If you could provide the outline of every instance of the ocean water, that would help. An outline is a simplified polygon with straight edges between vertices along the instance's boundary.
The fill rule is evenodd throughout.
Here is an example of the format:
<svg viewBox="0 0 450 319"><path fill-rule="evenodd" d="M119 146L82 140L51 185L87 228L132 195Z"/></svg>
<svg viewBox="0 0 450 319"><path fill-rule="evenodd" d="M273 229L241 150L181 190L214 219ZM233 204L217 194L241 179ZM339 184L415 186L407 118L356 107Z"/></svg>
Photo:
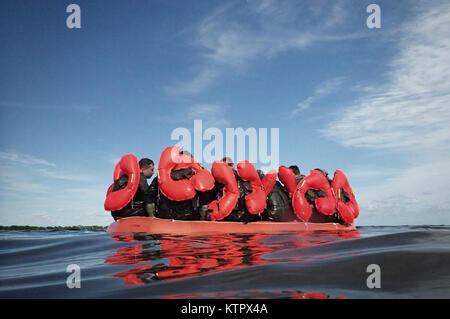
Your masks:
<svg viewBox="0 0 450 319"><path fill-rule="evenodd" d="M110 235L103 230L12 230L0 231L0 298L224 298L446 298L450 298L450 226L397 226L393 227L360 227L354 231L318 231L272 235L262 234L239 234L200 236L191 236L131 234ZM79 273L69 266L78 265Z"/></svg>

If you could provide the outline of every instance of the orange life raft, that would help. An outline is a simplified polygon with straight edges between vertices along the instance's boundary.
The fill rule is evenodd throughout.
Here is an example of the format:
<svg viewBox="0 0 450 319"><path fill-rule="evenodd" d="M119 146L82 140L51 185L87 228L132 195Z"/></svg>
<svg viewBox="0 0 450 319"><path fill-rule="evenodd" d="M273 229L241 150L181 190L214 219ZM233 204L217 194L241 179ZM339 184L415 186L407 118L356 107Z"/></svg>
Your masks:
<svg viewBox="0 0 450 319"><path fill-rule="evenodd" d="M316 223L294 222L275 222L265 221L248 223L216 221L188 221L165 219L150 217L130 217L120 219L109 226L107 230L108 233L133 233L162 234L178 234L189 235L227 233L261 233L268 234L305 231L352 230L357 228L353 225L344 225L336 223Z"/></svg>

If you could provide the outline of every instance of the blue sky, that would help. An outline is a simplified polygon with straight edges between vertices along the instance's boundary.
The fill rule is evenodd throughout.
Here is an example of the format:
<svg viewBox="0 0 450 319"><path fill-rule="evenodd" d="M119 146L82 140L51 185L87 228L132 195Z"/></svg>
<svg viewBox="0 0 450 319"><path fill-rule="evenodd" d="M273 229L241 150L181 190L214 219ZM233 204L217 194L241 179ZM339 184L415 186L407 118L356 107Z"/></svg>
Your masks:
<svg viewBox="0 0 450 319"><path fill-rule="evenodd" d="M122 155L129 153L158 160L162 149L177 142L170 139L173 129L184 127L192 131L194 120L202 120L205 127L230 128L279 128L279 162L285 165L298 164L303 173L320 166L332 173L338 168L346 172L362 209L356 225L431 224L450 224L449 168L450 112L450 60L450 5L445 1L269 1L77 1L6 1L0 3L0 128L0 225L108 225L112 219L102 208L106 190L111 182L114 165ZM66 25L66 6L75 2L81 7L81 29L69 29ZM366 28L367 6L376 2L381 8L381 29Z"/></svg>

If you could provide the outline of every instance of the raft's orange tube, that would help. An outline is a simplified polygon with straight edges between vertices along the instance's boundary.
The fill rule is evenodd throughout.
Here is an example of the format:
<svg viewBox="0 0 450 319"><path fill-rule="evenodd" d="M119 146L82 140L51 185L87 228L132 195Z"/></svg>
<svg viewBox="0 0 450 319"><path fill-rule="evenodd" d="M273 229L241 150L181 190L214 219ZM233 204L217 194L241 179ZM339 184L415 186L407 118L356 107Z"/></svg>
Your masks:
<svg viewBox="0 0 450 319"><path fill-rule="evenodd" d="M131 217L127 218L123 218L111 224L106 231L109 233L134 233L141 232L151 234L177 234L234 233L276 233L321 230L355 230L355 225L345 225L334 223L315 223L293 222L273 222L265 221L248 223L246 224L237 222L211 221L188 221L164 219L149 217Z"/></svg>

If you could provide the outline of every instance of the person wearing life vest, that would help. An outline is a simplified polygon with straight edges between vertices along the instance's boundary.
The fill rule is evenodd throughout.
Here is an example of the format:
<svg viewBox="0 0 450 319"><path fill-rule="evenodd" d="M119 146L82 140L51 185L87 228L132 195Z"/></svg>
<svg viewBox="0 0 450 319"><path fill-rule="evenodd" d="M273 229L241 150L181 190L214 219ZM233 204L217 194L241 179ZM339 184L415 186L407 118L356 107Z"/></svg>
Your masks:
<svg viewBox="0 0 450 319"><path fill-rule="evenodd" d="M159 218L179 220L201 220L200 211L200 197L202 193L197 191L194 197L186 200L176 201L170 199L162 193L157 182L150 186L151 192L157 194L157 207L155 216ZM171 179L175 181L188 180L194 176L195 174L191 167L184 167L186 168L175 169L170 172ZM189 156L193 159L192 154L187 151L182 151L181 154Z"/></svg>
<svg viewBox="0 0 450 319"><path fill-rule="evenodd" d="M305 179L305 175L301 174L299 169L297 165L291 165L289 168L293 171L296 177L296 181L297 185L304 177Z"/></svg>
<svg viewBox="0 0 450 319"><path fill-rule="evenodd" d="M320 223L336 223L341 222L336 212L331 215L325 215L318 212L315 206L315 200L318 198L325 197L326 193L322 190L308 189L305 194L306 199L312 208L312 214L310 218L309 222ZM328 172L324 169L317 168L314 170L321 172L327 179L331 186L331 181L328 176Z"/></svg>
<svg viewBox="0 0 450 319"><path fill-rule="evenodd" d="M253 214L249 213L246 206L245 197L252 193L252 188L249 182L243 180L238 174L235 168L234 163L230 157L225 157L220 161L227 163L232 169L238 186L239 192L239 198L234 208L229 215L222 219L222 221L243 222L245 223L257 221L261 220L261 216L258 214ZM216 181L214 189L209 193L210 199L215 200L219 200L223 193L224 185ZM211 220L208 210L207 212L206 210L204 220Z"/></svg>
<svg viewBox="0 0 450 319"><path fill-rule="evenodd" d="M154 170L154 162L150 159L146 158L142 158L139 162L140 173L139 178L139 185L134 196L128 204L124 208L115 211L111 211L111 215L115 220L126 217L142 216L149 217L153 216L154 210L154 201L149 191L149 186L147 180L153 176ZM123 174L120 178L114 181L114 185L112 191L113 192L124 189L128 182L128 176Z"/></svg>
<svg viewBox="0 0 450 319"><path fill-rule="evenodd" d="M294 213L290 202L289 195L287 191L279 181L276 181L275 184L270 192L267 196L267 207L261 215L263 220L281 222L288 222L298 220ZM264 178L264 174L261 170L257 170L261 180Z"/></svg>
<svg viewBox="0 0 450 319"><path fill-rule="evenodd" d="M208 207L210 203L214 201L219 199L223 189L224 185L219 183L215 179L214 188L208 191L199 194L199 204L200 220L210 220L210 216L208 214ZM234 164L230 157L225 157L220 161L226 163L234 172Z"/></svg>
<svg viewBox="0 0 450 319"><path fill-rule="evenodd" d="M222 161L227 163L229 167L230 166L233 170L234 172L235 170L235 166L233 160L229 157L226 157L222 158Z"/></svg>

